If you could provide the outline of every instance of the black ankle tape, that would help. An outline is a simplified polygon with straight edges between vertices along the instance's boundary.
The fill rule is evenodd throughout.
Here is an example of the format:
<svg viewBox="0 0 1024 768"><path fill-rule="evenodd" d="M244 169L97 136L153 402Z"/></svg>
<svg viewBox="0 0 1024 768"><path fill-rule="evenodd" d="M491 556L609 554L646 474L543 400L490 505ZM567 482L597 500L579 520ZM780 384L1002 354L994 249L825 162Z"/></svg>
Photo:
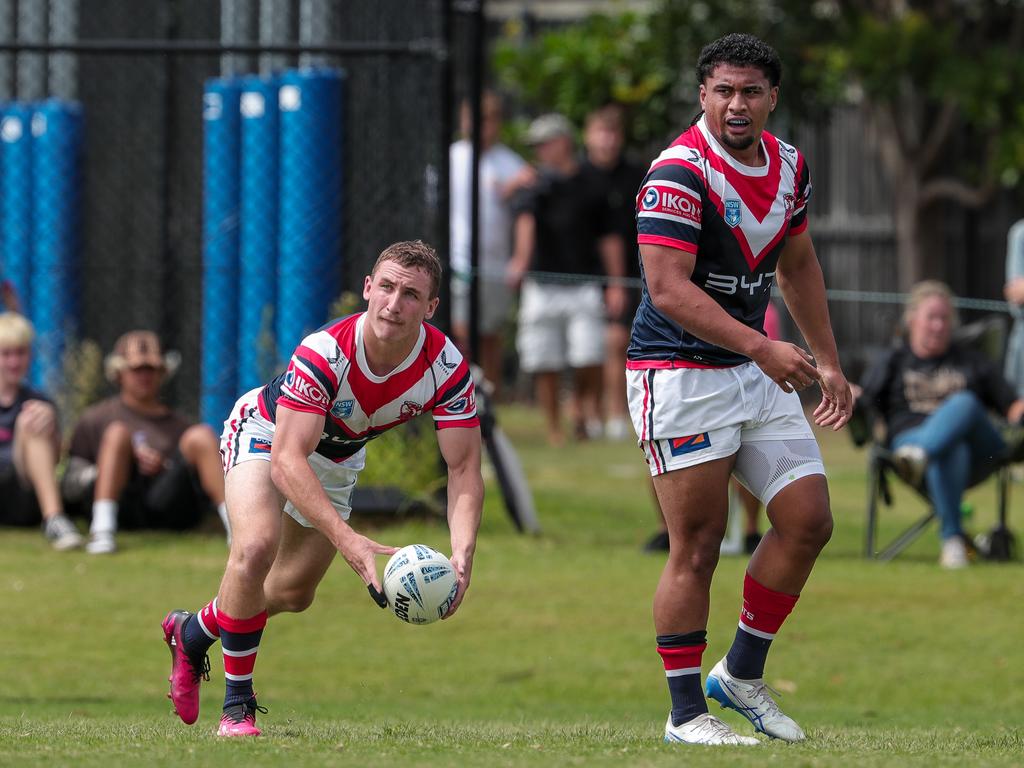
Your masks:
<svg viewBox="0 0 1024 768"><path fill-rule="evenodd" d="M706 643L707 634L706 629L683 634L674 634L660 635L656 636L656 642L658 647L667 648L701 645Z"/></svg>

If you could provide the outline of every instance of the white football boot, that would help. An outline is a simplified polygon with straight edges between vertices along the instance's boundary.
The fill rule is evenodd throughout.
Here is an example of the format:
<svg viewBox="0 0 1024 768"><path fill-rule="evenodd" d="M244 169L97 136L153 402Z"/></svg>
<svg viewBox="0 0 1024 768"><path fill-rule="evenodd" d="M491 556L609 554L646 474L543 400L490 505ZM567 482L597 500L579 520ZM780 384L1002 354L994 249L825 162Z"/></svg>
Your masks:
<svg viewBox="0 0 1024 768"><path fill-rule="evenodd" d="M725 658L719 661L708 675L705 688L708 698L715 700L724 708L732 709L740 713L752 723L757 731L764 733L770 737L789 742L797 742L805 740L805 734L798 724L782 712L770 694L770 688L760 679L747 681L734 678L728 672Z"/></svg>
<svg viewBox="0 0 1024 768"><path fill-rule="evenodd" d="M753 746L761 743L757 738L742 736L734 732L730 726L709 713L704 713L678 726L674 726L670 714L665 726L664 741L668 743L680 743L706 745L730 745Z"/></svg>

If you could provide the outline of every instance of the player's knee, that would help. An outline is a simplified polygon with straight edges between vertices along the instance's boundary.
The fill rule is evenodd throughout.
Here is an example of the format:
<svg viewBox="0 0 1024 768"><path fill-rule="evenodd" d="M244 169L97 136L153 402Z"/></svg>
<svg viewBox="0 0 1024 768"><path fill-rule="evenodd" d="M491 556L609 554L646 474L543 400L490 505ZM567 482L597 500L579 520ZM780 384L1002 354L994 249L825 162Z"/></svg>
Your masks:
<svg viewBox="0 0 1024 768"><path fill-rule="evenodd" d="M238 575L246 579L254 579L261 583L272 566L277 552L277 542L269 539L258 538L245 541L233 541L227 566Z"/></svg>
<svg viewBox="0 0 1024 768"><path fill-rule="evenodd" d="M716 535L712 532L706 532L705 535L689 537L674 537L671 542L670 555L668 561L668 569L678 578L690 579L695 576L709 582L718 564L722 534Z"/></svg>
<svg viewBox="0 0 1024 768"><path fill-rule="evenodd" d="M830 512L827 507L819 512L805 516L802 524L794 527L788 532L788 536L794 545L802 550L817 552L824 548L830 539L833 531L833 520Z"/></svg>

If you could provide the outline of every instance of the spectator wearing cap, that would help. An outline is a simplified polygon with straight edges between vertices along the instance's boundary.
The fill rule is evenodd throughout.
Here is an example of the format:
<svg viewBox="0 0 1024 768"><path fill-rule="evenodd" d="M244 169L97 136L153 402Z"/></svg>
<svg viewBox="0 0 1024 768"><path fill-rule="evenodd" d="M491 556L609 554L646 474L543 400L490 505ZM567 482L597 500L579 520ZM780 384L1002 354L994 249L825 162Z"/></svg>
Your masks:
<svg viewBox="0 0 1024 768"><path fill-rule="evenodd" d="M226 526L223 477L217 435L206 425L193 425L161 401L160 386L175 370L180 359L176 353L164 353L159 339L152 331L136 330L122 335L105 361L105 376L119 389L117 394L86 409L75 429L69 447L70 458L63 488L68 499L87 503L88 489L92 488L90 539L85 548L92 554L109 554L116 550L115 535L118 528L158 528L181 530L197 525L211 501Z"/></svg>
<svg viewBox="0 0 1024 768"><path fill-rule="evenodd" d="M19 314L4 311L0 316L0 500L0 524L9 525L42 525L44 534L56 550L66 550L81 546L82 537L72 521L65 516L56 478L56 466L60 451L60 438L56 408L46 396L25 384L25 378L28 371L34 330L29 321Z"/></svg>
<svg viewBox="0 0 1024 768"><path fill-rule="evenodd" d="M577 438L595 437L601 433L600 401L605 344L605 301L610 315L620 315L627 299L622 284L613 284L603 293L604 278L625 276L624 243L615 229L607 179L589 164L583 165L577 155L572 124L561 114L546 114L534 120L527 131L527 141L534 149L538 170L537 183L518 194L513 206L515 213L513 257L506 272L509 285L521 289L517 341L521 370L534 375L537 398L545 414L549 442L556 445L563 442L559 396L561 373L571 367L574 377L574 395L571 406Z"/></svg>

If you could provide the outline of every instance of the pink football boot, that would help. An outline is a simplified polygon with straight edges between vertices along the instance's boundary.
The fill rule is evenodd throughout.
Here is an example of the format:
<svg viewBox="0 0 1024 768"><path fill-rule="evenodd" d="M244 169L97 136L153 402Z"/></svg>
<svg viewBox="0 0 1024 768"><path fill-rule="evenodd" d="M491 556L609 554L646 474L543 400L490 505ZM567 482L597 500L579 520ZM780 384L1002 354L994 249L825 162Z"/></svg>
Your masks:
<svg viewBox="0 0 1024 768"><path fill-rule="evenodd" d="M197 667L185 651L181 633L185 622L191 614L183 610L173 610L167 614L161 625L164 632L164 639L170 650L172 661L171 673L168 679L171 685L168 695L172 702L175 711L184 723L191 725L197 720L199 712L199 686L202 679L209 680L209 658L205 655L203 662Z"/></svg>
<svg viewBox="0 0 1024 768"><path fill-rule="evenodd" d="M225 737L260 736L262 731L255 724L257 712L266 713L267 709L258 705L255 697L247 702L230 706L224 709L218 730L217 736Z"/></svg>

